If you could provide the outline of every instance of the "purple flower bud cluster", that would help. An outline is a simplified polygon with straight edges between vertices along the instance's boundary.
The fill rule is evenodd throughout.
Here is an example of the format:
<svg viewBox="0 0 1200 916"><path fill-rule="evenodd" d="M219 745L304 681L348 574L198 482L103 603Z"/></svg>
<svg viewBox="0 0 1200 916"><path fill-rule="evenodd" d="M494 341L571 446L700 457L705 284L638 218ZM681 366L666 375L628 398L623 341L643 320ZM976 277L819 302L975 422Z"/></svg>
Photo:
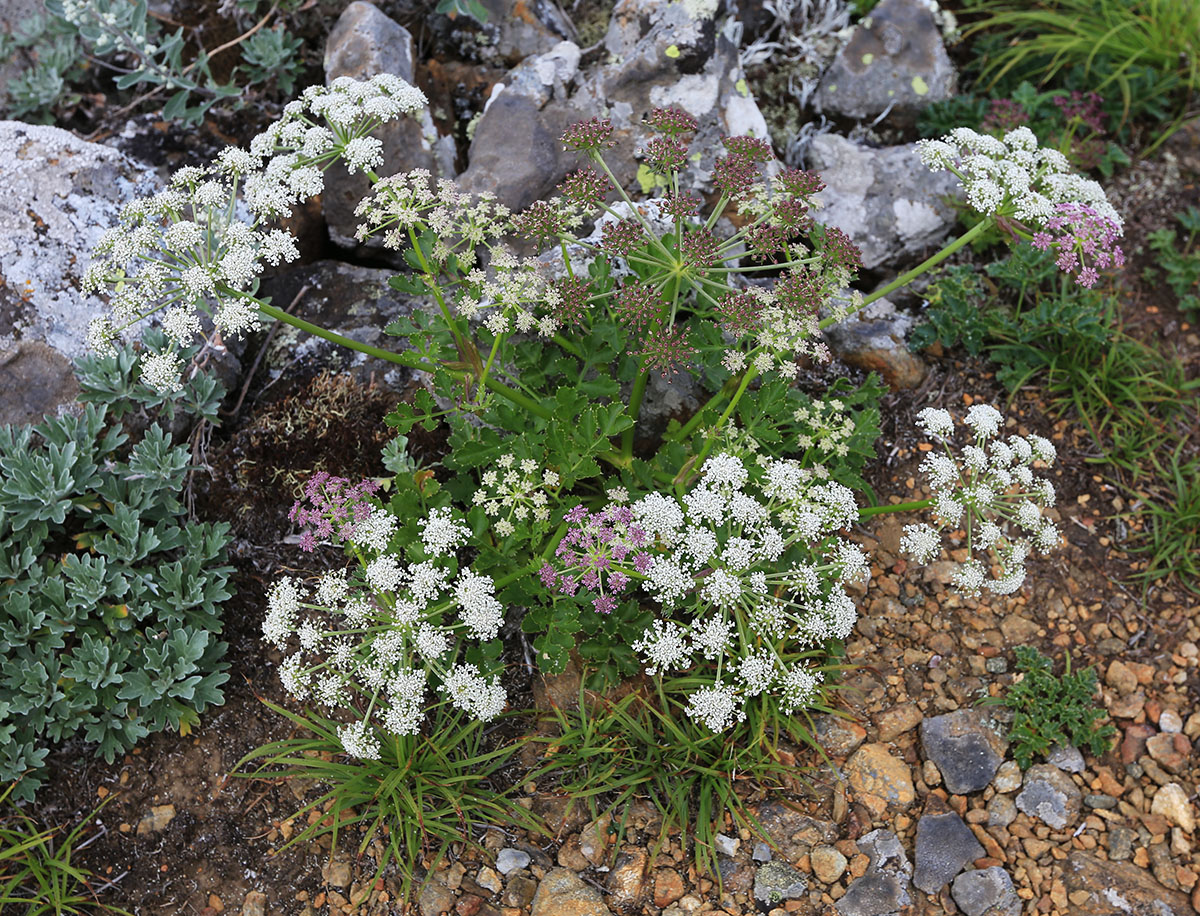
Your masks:
<svg viewBox="0 0 1200 916"><path fill-rule="evenodd" d="M656 319L664 303L657 293L650 287L638 282L630 282L621 287L617 292L613 301L613 310L618 321L624 325L639 332L648 329Z"/></svg>
<svg viewBox="0 0 1200 916"><path fill-rule="evenodd" d="M1083 124L1097 133L1105 133L1105 126L1106 114L1101 107L1102 99L1100 95L1094 92L1085 93L1078 91L1073 91L1069 97L1064 95L1057 95L1052 99L1066 121L1077 119Z"/></svg>
<svg viewBox="0 0 1200 916"><path fill-rule="evenodd" d="M607 252L619 256L626 256L644 242L643 229L640 223L636 220L627 218L612 222L605 223L602 232L600 247Z"/></svg>
<svg viewBox="0 0 1200 916"><path fill-rule="evenodd" d="M592 289L588 281L578 278L562 278L554 283L559 296L553 310L554 315L560 324L567 326L582 326L589 311L589 298Z"/></svg>
<svg viewBox="0 0 1200 916"><path fill-rule="evenodd" d="M683 364L696 355L696 349L691 343L686 332L674 325L656 334L651 334L645 338L641 352L646 368L658 370L665 379L680 371Z"/></svg>
<svg viewBox="0 0 1200 916"><path fill-rule="evenodd" d="M656 136L650 140L641 153L652 171L660 175L665 175L680 170L686 162L688 147L680 141L670 136Z"/></svg>
<svg viewBox="0 0 1200 916"><path fill-rule="evenodd" d="M1030 117L1023 105L1011 99L995 99L990 102L988 113L980 124L980 128L983 132L991 134L1004 134L1029 123Z"/></svg>
<svg viewBox="0 0 1200 916"><path fill-rule="evenodd" d="M721 318L720 325L723 329L737 336L757 331L761 323L760 314L764 304L755 296L745 291L731 291L723 296L718 301L716 309Z"/></svg>
<svg viewBox="0 0 1200 916"><path fill-rule="evenodd" d="M631 573L645 574L653 561L645 549L649 542L646 532L634 522L633 512L626 506L610 505L598 512L589 512L585 506L577 505L563 516L570 527L556 549L556 556L562 571L547 563L540 569L539 576L544 587L572 597L582 588L595 594L592 606L600 613L610 613L616 608L619 598L636 580Z"/></svg>
<svg viewBox="0 0 1200 916"><path fill-rule="evenodd" d="M1047 220L1043 230L1035 233L1032 239L1033 246L1042 251L1057 249L1056 265L1065 272L1074 275L1079 285L1090 288L1098 281L1098 269L1124 266L1124 254L1117 242L1121 230L1113 221L1101 216L1093 208L1074 202L1056 204L1054 216Z"/></svg>
<svg viewBox="0 0 1200 916"><path fill-rule="evenodd" d="M589 167L584 167L570 174L559 186L564 197L582 206L595 206L601 204L606 196L612 189L611 181L604 175Z"/></svg>
<svg viewBox="0 0 1200 916"><path fill-rule="evenodd" d="M698 126L697 119L684 110L677 108L654 108L647 119L647 123L650 128L668 136L673 136L683 133L694 132Z"/></svg>
<svg viewBox="0 0 1200 916"><path fill-rule="evenodd" d="M353 537L358 527L372 512L374 507L367 499L380 488L376 482L367 478L354 485L348 479L334 476L322 471L312 476L305 485L303 498L295 502L287 518L304 529L301 534L300 547L307 552L313 551L319 539L349 540Z"/></svg>
<svg viewBox="0 0 1200 916"><path fill-rule="evenodd" d="M617 142L613 138L614 129L610 119L594 118L570 125L564 132L561 138L565 148L583 152L595 152L604 148L611 148Z"/></svg>

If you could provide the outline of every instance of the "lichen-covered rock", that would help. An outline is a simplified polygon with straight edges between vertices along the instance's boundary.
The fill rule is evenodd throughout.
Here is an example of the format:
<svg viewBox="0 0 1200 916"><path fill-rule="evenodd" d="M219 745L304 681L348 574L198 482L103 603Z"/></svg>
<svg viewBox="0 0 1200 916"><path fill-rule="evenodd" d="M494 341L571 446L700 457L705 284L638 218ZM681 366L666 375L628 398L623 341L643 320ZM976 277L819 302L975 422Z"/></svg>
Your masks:
<svg viewBox="0 0 1200 916"><path fill-rule="evenodd" d="M80 295L78 286L89 262L89 252L104 232L116 223L120 207L128 201L157 192L161 184L151 169L108 147L84 141L59 128L0 121L0 258L0 393L0 423L36 419L74 397L71 361L85 353L88 323L107 311L101 299Z"/></svg>
<svg viewBox="0 0 1200 916"><path fill-rule="evenodd" d="M932 102L949 98L955 94L956 74L945 48L940 30L927 4L917 0L883 0L854 30L850 38L823 75L815 97L817 110L858 119L874 118L886 112L893 123L912 124L920 110Z"/></svg>
<svg viewBox="0 0 1200 916"><path fill-rule="evenodd" d="M607 56L602 64L568 76L547 55L560 55L563 45L523 62L503 80L477 123L462 184L470 190L491 190L515 210L550 192L581 159L563 151L560 136L565 125L595 116L612 120L616 145L606 156L619 182L642 196L652 196L664 187L662 180L634 158L646 135L641 120L654 107L681 107L698 119L700 125L691 146L694 154L681 183L685 189L707 186L720 136L746 134L767 138L766 123L751 94L739 62L735 21L724 17L720 0L620 0L613 10L604 45Z"/></svg>
<svg viewBox="0 0 1200 916"><path fill-rule="evenodd" d="M813 140L809 155L810 167L820 174L827 187L816 197L823 208L813 214L818 222L840 228L861 248L864 266L870 269L902 256L919 253L942 242L955 222L955 214L945 197L962 195L956 178L949 172L932 173L917 158L915 143L872 150L836 134L824 134Z"/></svg>
<svg viewBox="0 0 1200 916"><path fill-rule="evenodd" d="M967 916L1021 916L1022 903L1016 892L1011 878L1003 868L994 866L988 868L967 872L958 876L953 882L951 893L955 902Z"/></svg>
<svg viewBox="0 0 1200 916"><path fill-rule="evenodd" d="M577 155L562 148L561 135L568 125L587 116L568 101L568 86L578 73L580 49L571 42L563 41L547 52L525 60L495 86L475 129L468 155L469 165L458 181L462 189L472 193L491 192L503 203L514 210L520 210L551 194L556 186L577 164Z"/></svg>
<svg viewBox="0 0 1200 916"><path fill-rule="evenodd" d="M1025 775L1022 790L1015 799L1018 809L1032 817L1036 817L1054 829L1059 830L1073 823L1080 815L1083 795L1067 774L1050 764L1039 764L1030 768Z"/></svg>
<svg viewBox="0 0 1200 916"><path fill-rule="evenodd" d="M390 73L414 84L414 43L408 31L365 0L354 0L339 17L326 43L324 65L327 82L343 75L364 81L381 73ZM439 138L429 112L424 110L419 119L405 116L382 125L372 134L383 142L384 163L376 172L385 176L422 167L443 177L453 177L455 151L452 137ZM358 223L353 210L370 189L369 179L361 173L350 175L339 165L327 171L323 203L331 239L337 244L352 248L357 246L355 235Z"/></svg>

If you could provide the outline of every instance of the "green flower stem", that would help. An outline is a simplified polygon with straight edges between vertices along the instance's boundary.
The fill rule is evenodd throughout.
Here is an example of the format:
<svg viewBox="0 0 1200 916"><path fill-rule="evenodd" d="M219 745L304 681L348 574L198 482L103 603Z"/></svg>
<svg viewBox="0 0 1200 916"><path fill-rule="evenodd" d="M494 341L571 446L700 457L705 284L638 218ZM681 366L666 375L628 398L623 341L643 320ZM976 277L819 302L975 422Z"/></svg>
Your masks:
<svg viewBox="0 0 1200 916"><path fill-rule="evenodd" d="M938 264L995 225L995 218L990 216L980 222L935 254L882 288L866 296L858 306L850 310L843 316L831 316L819 322L819 328L824 329L842 320L910 282Z"/></svg>
<svg viewBox="0 0 1200 916"><path fill-rule="evenodd" d="M879 505L866 507L859 510L859 517L861 521L873 516L882 514L917 511L930 507L933 503L932 499L921 500L892 504Z"/></svg>
<svg viewBox="0 0 1200 916"><path fill-rule="evenodd" d="M384 350L336 333L289 314L278 308L246 296L254 302L263 314L339 345L395 364L430 373L431 367L415 353ZM553 413L540 405L537 401L490 377L483 381L487 388L542 419L549 421L554 419ZM471 377L473 373L445 368L446 372L453 377L463 380Z"/></svg>
<svg viewBox="0 0 1200 916"><path fill-rule="evenodd" d="M673 434L669 434L665 438L672 441L681 441L687 438L700 424L706 411L713 407L735 388L734 383L734 377L731 376L719 390L677 431Z"/></svg>
<svg viewBox="0 0 1200 916"><path fill-rule="evenodd" d="M744 373L737 389L723 413L714 425L714 430L719 430L725 423L748 388L750 383L759 374L752 364ZM708 436L693 463L693 467L698 469L707 457L716 441L715 436ZM682 498L685 481L679 480L676 485L677 491Z"/></svg>
<svg viewBox="0 0 1200 916"><path fill-rule="evenodd" d="M633 425L623 431L621 453L626 458L631 458L637 422L640 414L640 409L649 380L649 371L639 365L639 373L632 388L629 406L629 414L633 421Z"/></svg>

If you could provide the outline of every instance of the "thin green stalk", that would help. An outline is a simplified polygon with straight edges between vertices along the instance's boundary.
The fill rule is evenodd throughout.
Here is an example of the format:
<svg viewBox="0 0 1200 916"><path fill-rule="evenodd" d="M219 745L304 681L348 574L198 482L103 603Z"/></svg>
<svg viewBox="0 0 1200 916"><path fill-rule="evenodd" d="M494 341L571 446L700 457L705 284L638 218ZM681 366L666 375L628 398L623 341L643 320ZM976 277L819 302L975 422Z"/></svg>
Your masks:
<svg viewBox="0 0 1200 916"><path fill-rule="evenodd" d="M426 372L432 371L430 366L417 355L406 352L394 352L375 347L336 333L289 314L278 308L248 296L265 315L337 344L395 364ZM545 420L553 420L555 415L531 398L515 390L493 378L489 377L484 382L487 388ZM472 373L443 367L448 374L459 379L469 379Z"/></svg>
<svg viewBox="0 0 1200 916"><path fill-rule="evenodd" d="M887 505L868 506L859 510L859 519L863 520L881 514L917 511L930 507L933 503L932 499L921 500Z"/></svg>
<svg viewBox="0 0 1200 916"><path fill-rule="evenodd" d="M984 219L948 245L909 271L901 275L890 283L865 297L859 305L849 310L842 316L831 316L819 322L819 328L824 329L842 320L910 282L938 264L996 224L993 216Z"/></svg>
<svg viewBox="0 0 1200 916"><path fill-rule="evenodd" d="M639 373L634 383L629 404L629 413L633 421L632 425L622 433L622 453L624 457L631 458L637 422L640 414L640 409L649 380L649 372L643 367L639 365Z"/></svg>
<svg viewBox="0 0 1200 916"><path fill-rule="evenodd" d="M714 426L714 430L719 430L730 416L751 382L757 376L757 371L752 364L745 372L739 385L728 405ZM693 464L694 467L699 467L708 455L716 441L715 436L708 436L705 441ZM681 480L676 485L677 491L681 497L685 482Z"/></svg>

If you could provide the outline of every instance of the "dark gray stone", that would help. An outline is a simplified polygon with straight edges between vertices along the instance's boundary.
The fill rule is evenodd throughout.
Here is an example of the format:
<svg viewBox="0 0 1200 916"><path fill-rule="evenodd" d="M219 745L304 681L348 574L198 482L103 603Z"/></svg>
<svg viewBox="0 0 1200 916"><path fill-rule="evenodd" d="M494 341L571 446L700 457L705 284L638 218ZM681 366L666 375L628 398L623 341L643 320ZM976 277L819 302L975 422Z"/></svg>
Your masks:
<svg viewBox="0 0 1200 916"><path fill-rule="evenodd" d="M327 41L323 59L327 82L343 75L364 81L381 73L391 73L415 85L413 39L408 31L365 0L355 0L341 13ZM419 168L428 170L436 176L453 177L454 143L451 137L439 139L430 114L426 109L417 118L404 116L379 126L372 135L383 142L384 163L376 173L386 176ZM370 180L362 172L351 175L339 166L327 170L322 200L331 238L337 244L351 248L359 247L355 235L359 219L353 214L357 205L370 191ZM366 248L380 248L381 240L371 239Z"/></svg>
<svg viewBox="0 0 1200 916"><path fill-rule="evenodd" d="M384 330L393 320L411 315L416 309L433 306L398 292L387 286L391 271L356 266L336 261L322 261L288 268L263 281L259 295L271 297L273 304L285 309L295 300L296 306L292 313L321 327L381 349L395 351L405 349L405 338L387 335ZM312 376L324 370L348 373L364 384L380 384L402 393L414 376L413 370L339 345L281 323L270 343L263 364L271 381L286 372Z"/></svg>
<svg viewBox="0 0 1200 916"><path fill-rule="evenodd" d="M1030 768L1025 774L1022 791L1016 796L1016 804L1019 810L1041 820L1054 829L1061 829L1072 823L1079 817L1082 801L1082 794L1070 777L1056 767L1049 764L1039 764Z"/></svg>
<svg viewBox="0 0 1200 916"><path fill-rule="evenodd" d="M846 892L835 904L836 911L842 916L889 916L912 904L912 900L908 892L908 879L905 875L880 872L868 873L850 883Z"/></svg>
<svg viewBox="0 0 1200 916"><path fill-rule="evenodd" d="M800 898L807 889L807 883L802 873L785 862L772 861L758 868L755 875L753 892L755 900L764 905L776 905L785 900Z"/></svg>
<svg viewBox="0 0 1200 916"><path fill-rule="evenodd" d="M897 124L913 124L919 111L932 102L948 98L955 94L956 73L945 49L939 28L929 8L919 0L883 0L855 29L848 43L838 54L821 79L815 98L818 110L858 119L873 118L887 111L889 120Z"/></svg>
<svg viewBox="0 0 1200 916"><path fill-rule="evenodd" d="M1003 868L997 866L960 874L953 882L951 894L955 902L967 916L1020 916L1022 909L1021 900L1017 895L1010 876Z"/></svg>
<svg viewBox="0 0 1200 916"><path fill-rule="evenodd" d="M835 226L847 234L861 250L864 266L869 269L894 261L897 257L917 254L945 240L957 217L945 198L962 196L958 180L949 172L931 172L918 161L915 144L872 149L835 134L823 134L812 141L808 165L820 174L827 187L816 196L823 206L812 215L820 224Z"/></svg>
<svg viewBox="0 0 1200 916"><path fill-rule="evenodd" d="M488 13L486 31L495 35L490 51L510 64L515 64L531 56L545 52L562 40L575 41L577 36L572 22L557 5L549 0L481 0Z"/></svg>
<svg viewBox="0 0 1200 916"><path fill-rule="evenodd" d="M982 711L975 709L963 709L940 716L924 719L920 728L921 743L926 757L937 765L947 790L953 794L961 794L983 790L988 786L1004 758L1008 742L989 726Z"/></svg>
<svg viewBox="0 0 1200 916"><path fill-rule="evenodd" d="M967 865L984 855L985 851L968 826L958 814L952 811L943 814L922 816L918 822L917 829L913 883L926 893L935 894Z"/></svg>

